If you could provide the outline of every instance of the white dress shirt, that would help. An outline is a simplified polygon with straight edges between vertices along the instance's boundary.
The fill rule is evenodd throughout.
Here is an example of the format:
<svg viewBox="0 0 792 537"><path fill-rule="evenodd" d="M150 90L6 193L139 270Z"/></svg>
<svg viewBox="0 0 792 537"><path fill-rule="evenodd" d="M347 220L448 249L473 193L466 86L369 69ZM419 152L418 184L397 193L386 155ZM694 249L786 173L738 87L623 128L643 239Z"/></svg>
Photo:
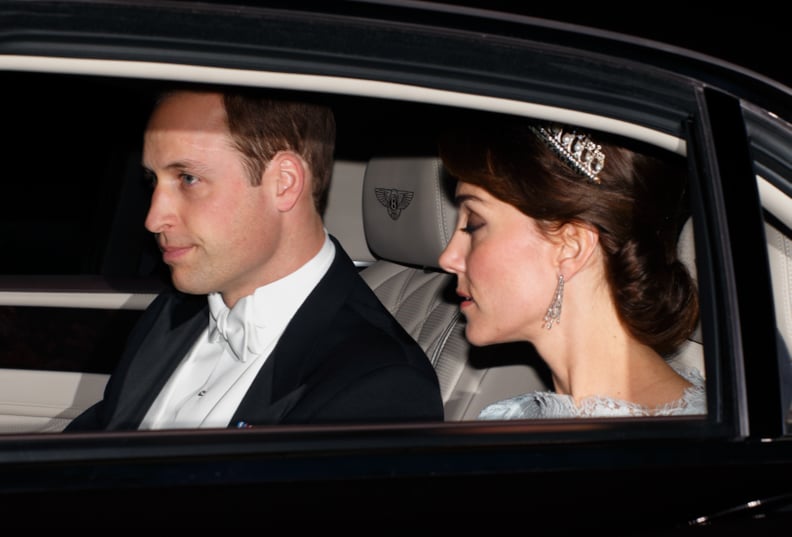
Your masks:
<svg viewBox="0 0 792 537"><path fill-rule="evenodd" d="M317 255L292 274L259 288L253 294L240 299L229 311L218 292L208 295L210 313L209 326L198 338L195 344L160 392L141 423L139 429L191 428L200 427L227 427L234 413L294 314L328 270L335 256L335 247L325 230L325 242Z"/></svg>

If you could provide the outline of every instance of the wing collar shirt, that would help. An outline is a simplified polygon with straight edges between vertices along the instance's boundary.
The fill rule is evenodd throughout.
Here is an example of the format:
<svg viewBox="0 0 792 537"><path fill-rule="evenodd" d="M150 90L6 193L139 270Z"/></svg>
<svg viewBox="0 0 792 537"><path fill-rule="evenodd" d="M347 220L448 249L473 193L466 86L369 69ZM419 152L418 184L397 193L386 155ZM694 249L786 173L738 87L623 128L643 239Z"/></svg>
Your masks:
<svg viewBox="0 0 792 537"><path fill-rule="evenodd" d="M147 413L139 428L150 429L212 427L227 427L232 416L294 314L328 270L335 256L335 247L326 232L324 244L317 255L292 274L257 289L253 294L241 299L229 311L219 293L213 293L208 296L210 314L209 325L166 384Z"/></svg>

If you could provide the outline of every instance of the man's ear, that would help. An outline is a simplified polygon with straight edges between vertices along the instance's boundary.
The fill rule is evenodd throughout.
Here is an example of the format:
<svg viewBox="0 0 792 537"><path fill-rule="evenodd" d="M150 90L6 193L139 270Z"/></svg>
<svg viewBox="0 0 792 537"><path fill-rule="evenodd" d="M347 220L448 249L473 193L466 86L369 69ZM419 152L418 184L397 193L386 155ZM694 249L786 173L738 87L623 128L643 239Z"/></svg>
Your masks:
<svg viewBox="0 0 792 537"><path fill-rule="evenodd" d="M557 235L559 242L558 255L557 260L560 272L564 277L568 281L587 264L598 245L599 237L597 229L589 225L573 223L567 223L562 226Z"/></svg>
<svg viewBox="0 0 792 537"><path fill-rule="evenodd" d="M283 212L291 210L295 205L301 196L307 184L307 169L306 165L301 157L292 151L281 151L274 156L268 167L271 173L275 173L276 179L275 183L276 189L276 208Z"/></svg>

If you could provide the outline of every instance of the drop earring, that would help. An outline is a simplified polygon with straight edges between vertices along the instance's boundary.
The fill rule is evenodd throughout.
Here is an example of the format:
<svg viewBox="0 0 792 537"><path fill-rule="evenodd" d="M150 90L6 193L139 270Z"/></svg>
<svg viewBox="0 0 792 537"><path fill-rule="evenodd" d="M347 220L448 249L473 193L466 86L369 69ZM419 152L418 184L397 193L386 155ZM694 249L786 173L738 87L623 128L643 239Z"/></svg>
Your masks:
<svg viewBox="0 0 792 537"><path fill-rule="evenodd" d="M544 322L543 326L549 330L552 328L554 322L556 324L560 323L564 285L564 278L562 274L559 274L557 286L555 290L553 299L550 304L544 317Z"/></svg>

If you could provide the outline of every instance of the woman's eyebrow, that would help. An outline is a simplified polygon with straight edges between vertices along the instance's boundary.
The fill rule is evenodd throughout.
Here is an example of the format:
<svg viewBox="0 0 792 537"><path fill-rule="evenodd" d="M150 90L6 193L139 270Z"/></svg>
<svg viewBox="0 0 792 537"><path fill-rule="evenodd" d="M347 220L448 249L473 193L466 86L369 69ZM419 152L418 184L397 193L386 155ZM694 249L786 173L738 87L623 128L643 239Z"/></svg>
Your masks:
<svg viewBox="0 0 792 537"><path fill-rule="evenodd" d="M466 201L472 201L476 202L483 203L482 199L474 195L470 194L461 194L455 196L455 204L460 205Z"/></svg>

